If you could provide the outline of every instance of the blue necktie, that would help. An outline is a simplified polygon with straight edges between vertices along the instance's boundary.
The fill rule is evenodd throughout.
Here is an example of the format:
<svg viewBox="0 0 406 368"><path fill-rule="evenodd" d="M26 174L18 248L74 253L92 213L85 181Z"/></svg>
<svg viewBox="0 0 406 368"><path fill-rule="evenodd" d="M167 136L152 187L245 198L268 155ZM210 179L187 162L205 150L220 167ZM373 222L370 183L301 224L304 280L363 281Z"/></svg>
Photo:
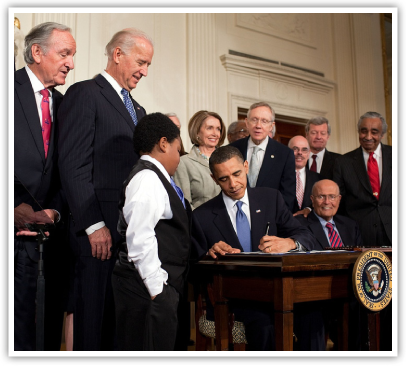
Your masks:
<svg viewBox="0 0 406 368"><path fill-rule="evenodd" d="M121 93L123 96L123 100L126 108L130 114L135 125L137 125L138 122L137 117L135 112L134 107L130 98L129 93L126 89L122 88Z"/></svg>
<svg viewBox="0 0 406 368"><path fill-rule="evenodd" d="M241 200L236 203L237 207L236 221L237 235L244 252L251 252L251 239L250 228L247 216L246 216L241 207L242 207L243 203Z"/></svg>
<svg viewBox="0 0 406 368"><path fill-rule="evenodd" d="M185 206L184 195L180 187L178 187L175 183L172 178L170 178L170 182L172 186L175 190L179 197L184 207L185 208L186 208Z"/></svg>

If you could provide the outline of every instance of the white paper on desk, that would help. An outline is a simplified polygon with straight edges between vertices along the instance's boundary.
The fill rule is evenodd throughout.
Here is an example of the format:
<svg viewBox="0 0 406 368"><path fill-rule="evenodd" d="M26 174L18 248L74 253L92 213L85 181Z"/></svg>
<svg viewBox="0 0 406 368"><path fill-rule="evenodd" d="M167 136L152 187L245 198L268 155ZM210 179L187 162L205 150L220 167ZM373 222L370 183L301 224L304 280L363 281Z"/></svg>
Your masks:
<svg viewBox="0 0 406 368"><path fill-rule="evenodd" d="M328 253L343 252L347 252L351 250L346 249L348 250L342 249L337 249L335 250L312 250L308 253Z"/></svg>

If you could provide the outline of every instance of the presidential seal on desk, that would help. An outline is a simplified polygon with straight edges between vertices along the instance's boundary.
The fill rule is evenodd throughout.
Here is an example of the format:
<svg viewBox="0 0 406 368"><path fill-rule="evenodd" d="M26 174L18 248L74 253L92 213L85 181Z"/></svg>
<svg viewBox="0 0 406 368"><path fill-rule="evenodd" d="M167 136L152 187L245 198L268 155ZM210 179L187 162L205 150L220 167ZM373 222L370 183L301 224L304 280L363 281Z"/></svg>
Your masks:
<svg viewBox="0 0 406 368"><path fill-rule="evenodd" d="M383 252L376 250L371 250L362 252L355 263L353 271L353 287L356 297L363 306L372 311L379 311L385 308L391 300L392 296L392 265L390 260Z"/></svg>

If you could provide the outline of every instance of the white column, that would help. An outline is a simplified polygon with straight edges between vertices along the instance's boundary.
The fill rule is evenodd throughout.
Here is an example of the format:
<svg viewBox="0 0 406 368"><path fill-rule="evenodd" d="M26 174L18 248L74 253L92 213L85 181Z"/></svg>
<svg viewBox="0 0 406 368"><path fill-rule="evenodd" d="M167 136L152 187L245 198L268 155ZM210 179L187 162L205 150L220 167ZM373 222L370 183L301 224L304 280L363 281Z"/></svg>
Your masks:
<svg viewBox="0 0 406 368"><path fill-rule="evenodd" d="M336 143L338 153L345 153L354 149L359 145L356 124L359 116L357 106L357 87L355 71L355 59L352 41L353 37L351 14L335 14L332 16L333 22L333 42L335 73L335 79L337 83L337 91L336 112L337 110L336 122L332 127L332 132L330 140Z"/></svg>
<svg viewBox="0 0 406 368"><path fill-rule="evenodd" d="M188 119L197 111L202 110L217 111L217 66L220 62L217 56L216 47L215 14L187 14L187 86L188 91L187 95L188 113Z"/></svg>

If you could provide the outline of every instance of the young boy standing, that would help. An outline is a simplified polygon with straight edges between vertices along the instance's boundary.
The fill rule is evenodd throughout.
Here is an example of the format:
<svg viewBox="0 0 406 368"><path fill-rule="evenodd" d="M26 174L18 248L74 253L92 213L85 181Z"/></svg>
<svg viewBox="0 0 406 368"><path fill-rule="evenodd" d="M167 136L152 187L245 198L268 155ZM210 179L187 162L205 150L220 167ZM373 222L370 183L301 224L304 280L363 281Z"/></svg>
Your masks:
<svg viewBox="0 0 406 368"><path fill-rule="evenodd" d="M187 269L190 247L190 207L181 190L176 186L171 177L175 172L180 160L179 152L181 148L179 130L168 117L158 112L143 117L134 129L134 149L141 157L124 183L119 206L119 215L118 230L122 237L119 254L112 277L116 314L118 346L120 350L159 350L166 351L174 349L177 327L177 308Z"/></svg>

